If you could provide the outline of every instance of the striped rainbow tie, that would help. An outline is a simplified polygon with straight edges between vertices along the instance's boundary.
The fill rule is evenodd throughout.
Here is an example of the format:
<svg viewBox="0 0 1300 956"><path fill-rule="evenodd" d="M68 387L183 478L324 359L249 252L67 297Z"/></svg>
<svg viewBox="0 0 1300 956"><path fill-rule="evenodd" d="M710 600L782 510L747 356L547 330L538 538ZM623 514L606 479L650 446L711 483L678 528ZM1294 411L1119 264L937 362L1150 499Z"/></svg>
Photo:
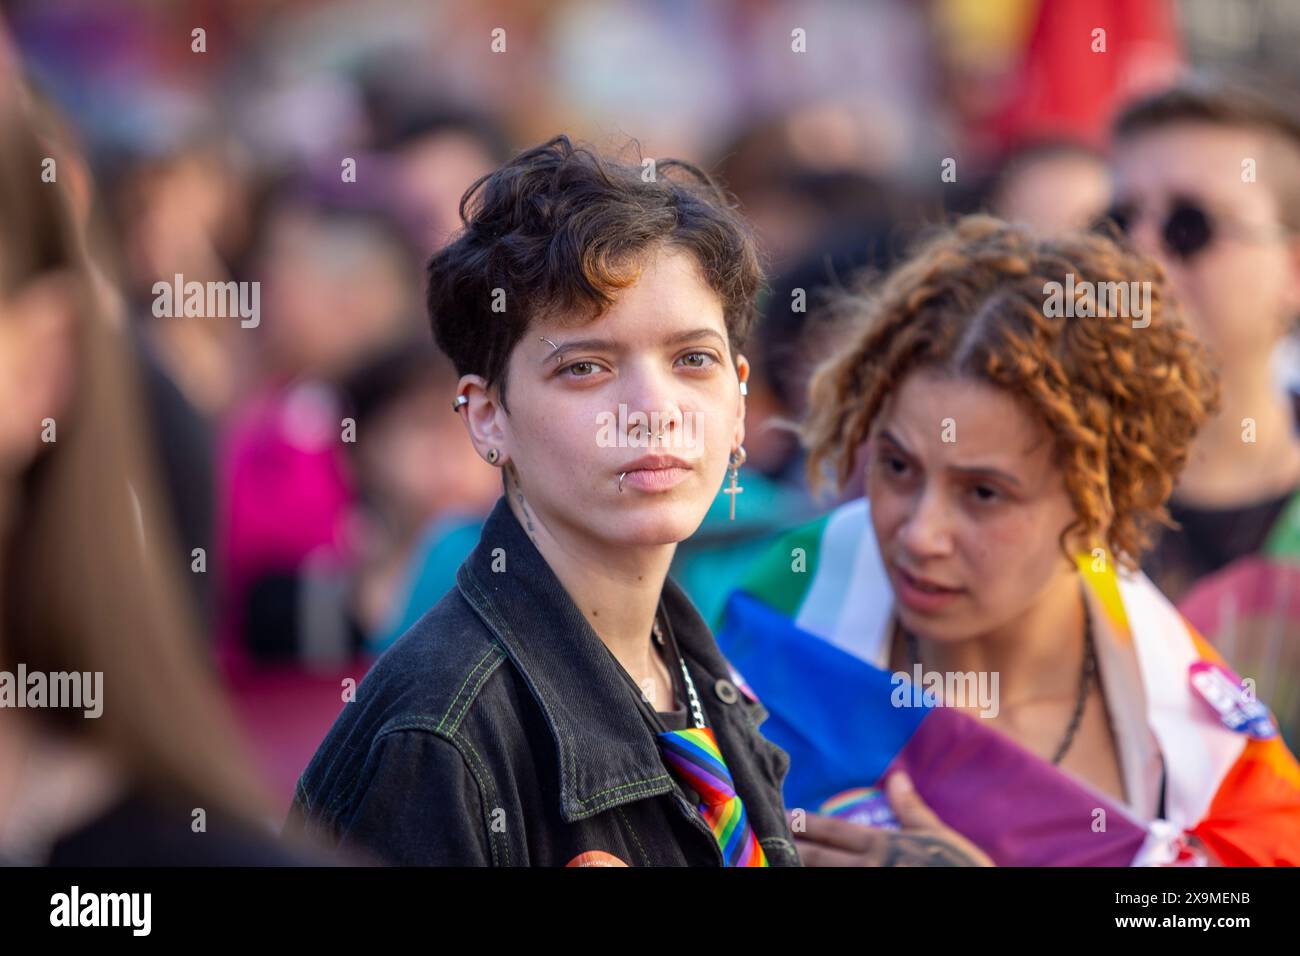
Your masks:
<svg viewBox="0 0 1300 956"><path fill-rule="evenodd" d="M699 808L719 845L726 866L764 867L768 865L764 852L749 824L742 800L736 793L732 777L723 759L711 729L706 727L664 732L657 734L662 754L669 769L700 796L702 802Z"/></svg>

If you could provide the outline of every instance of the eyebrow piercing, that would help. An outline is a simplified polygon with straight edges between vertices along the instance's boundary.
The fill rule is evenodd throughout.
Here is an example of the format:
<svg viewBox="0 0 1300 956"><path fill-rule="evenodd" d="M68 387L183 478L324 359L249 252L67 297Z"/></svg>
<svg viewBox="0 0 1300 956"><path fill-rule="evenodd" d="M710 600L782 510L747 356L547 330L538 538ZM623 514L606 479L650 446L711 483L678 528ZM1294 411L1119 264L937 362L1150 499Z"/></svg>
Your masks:
<svg viewBox="0 0 1300 956"><path fill-rule="evenodd" d="M544 336L539 336L540 339L548 344L550 344L554 352L558 351L559 347L548 338Z"/></svg>

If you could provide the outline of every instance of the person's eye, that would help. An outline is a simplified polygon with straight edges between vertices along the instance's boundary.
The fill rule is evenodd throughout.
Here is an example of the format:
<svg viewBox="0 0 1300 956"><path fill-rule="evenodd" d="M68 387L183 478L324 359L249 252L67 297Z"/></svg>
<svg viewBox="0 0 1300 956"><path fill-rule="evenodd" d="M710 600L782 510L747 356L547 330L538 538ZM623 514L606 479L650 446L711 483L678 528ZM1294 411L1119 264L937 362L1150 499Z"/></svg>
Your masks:
<svg viewBox="0 0 1300 956"><path fill-rule="evenodd" d="M601 368L597 363L587 360L582 360L571 363L560 370L560 374L574 378L582 378L591 377L597 373Z"/></svg>
<svg viewBox="0 0 1300 956"><path fill-rule="evenodd" d="M687 367L701 369L710 367L717 363L717 359L709 352L698 351L688 353L682 356L680 361L684 362Z"/></svg>
<svg viewBox="0 0 1300 956"><path fill-rule="evenodd" d="M981 504L991 503L1002 500L1002 495L999 490L987 484L980 484L972 487L971 491L976 500Z"/></svg>
<svg viewBox="0 0 1300 956"><path fill-rule="evenodd" d="M896 455L886 452L881 454L879 461L884 468L887 474L894 477L903 477L908 471L908 465L903 459Z"/></svg>

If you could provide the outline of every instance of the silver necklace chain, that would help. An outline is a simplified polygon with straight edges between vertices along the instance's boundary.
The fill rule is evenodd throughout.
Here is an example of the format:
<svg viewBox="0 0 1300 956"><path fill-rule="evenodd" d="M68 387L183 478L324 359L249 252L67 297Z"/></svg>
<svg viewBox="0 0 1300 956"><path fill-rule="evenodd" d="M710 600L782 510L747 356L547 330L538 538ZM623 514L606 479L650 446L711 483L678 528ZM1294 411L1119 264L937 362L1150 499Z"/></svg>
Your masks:
<svg viewBox="0 0 1300 956"><path fill-rule="evenodd" d="M686 666L683 655L677 652L678 661L684 680L690 705L692 717L697 729L706 727L703 711L693 680ZM653 626L654 637L661 646L666 646L665 640L657 614Z"/></svg>

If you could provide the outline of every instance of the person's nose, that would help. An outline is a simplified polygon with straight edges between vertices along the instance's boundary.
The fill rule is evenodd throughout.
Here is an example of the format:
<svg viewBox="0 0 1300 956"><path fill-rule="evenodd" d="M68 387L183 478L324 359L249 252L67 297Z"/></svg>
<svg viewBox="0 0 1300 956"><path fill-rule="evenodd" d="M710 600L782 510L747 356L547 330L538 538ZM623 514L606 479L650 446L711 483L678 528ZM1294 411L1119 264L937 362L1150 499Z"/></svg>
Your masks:
<svg viewBox="0 0 1300 956"><path fill-rule="evenodd" d="M912 498L911 507L899 531L899 540L909 557L917 562L949 555L953 549L953 517L950 505L941 489L931 484L924 487Z"/></svg>
<svg viewBox="0 0 1300 956"><path fill-rule="evenodd" d="M637 363L628 368L624 379L626 386L621 398L628 408L628 437L654 447L668 445L682 427L683 413L680 402L680 384L675 381L670 371L657 369L652 363Z"/></svg>

